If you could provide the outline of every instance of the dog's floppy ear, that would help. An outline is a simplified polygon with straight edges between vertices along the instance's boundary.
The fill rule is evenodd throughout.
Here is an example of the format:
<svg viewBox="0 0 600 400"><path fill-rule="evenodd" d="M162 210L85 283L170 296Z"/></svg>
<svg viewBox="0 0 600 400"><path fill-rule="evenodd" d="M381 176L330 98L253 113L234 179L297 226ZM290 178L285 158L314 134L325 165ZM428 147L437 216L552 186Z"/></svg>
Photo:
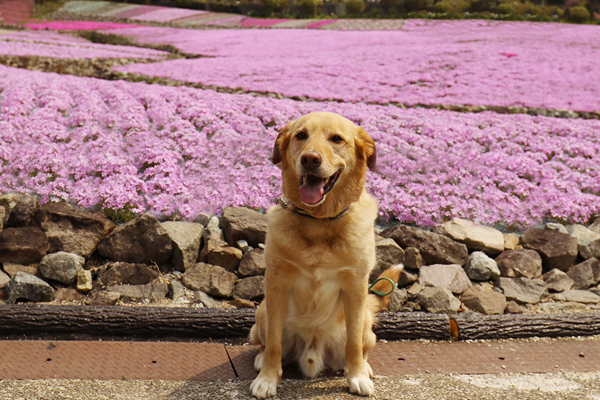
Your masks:
<svg viewBox="0 0 600 400"><path fill-rule="evenodd" d="M376 152L376 147L375 143L368 133L362 128L358 126L357 130L356 143L357 149L366 160L368 168L372 171L375 172L377 169L376 161L377 157Z"/></svg>
<svg viewBox="0 0 600 400"><path fill-rule="evenodd" d="M282 158L280 153L285 150L289 142L289 135L292 122L290 122L280 131L274 145L272 156L272 160L273 164L277 164L281 162Z"/></svg>

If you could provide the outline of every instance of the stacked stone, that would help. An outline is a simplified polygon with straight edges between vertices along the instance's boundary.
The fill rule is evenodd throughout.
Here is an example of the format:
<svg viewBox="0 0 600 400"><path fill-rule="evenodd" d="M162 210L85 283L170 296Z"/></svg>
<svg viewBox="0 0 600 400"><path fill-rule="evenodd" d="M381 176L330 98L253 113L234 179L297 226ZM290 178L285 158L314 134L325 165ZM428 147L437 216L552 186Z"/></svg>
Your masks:
<svg viewBox="0 0 600 400"><path fill-rule="evenodd" d="M226 208L222 216L202 215L194 222L170 221L160 223L152 214L145 214L117 227L101 213L77 209L65 203L40 204L37 198L20 194L0 195L0 297L10 304L19 301L49 302L57 300L100 305L116 304L122 301L169 302L181 305L255 307L264 295L264 245L267 227L266 215L244 208ZM429 230L403 225L397 225L380 231L376 238L377 264L370 277L371 282L391 265L403 264L404 268L389 306L390 311L419 311L453 313L469 310L487 314L560 311L597 308L600 304L600 218L591 226L548 224L543 228L530 229L519 236L457 218Z"/></svg>

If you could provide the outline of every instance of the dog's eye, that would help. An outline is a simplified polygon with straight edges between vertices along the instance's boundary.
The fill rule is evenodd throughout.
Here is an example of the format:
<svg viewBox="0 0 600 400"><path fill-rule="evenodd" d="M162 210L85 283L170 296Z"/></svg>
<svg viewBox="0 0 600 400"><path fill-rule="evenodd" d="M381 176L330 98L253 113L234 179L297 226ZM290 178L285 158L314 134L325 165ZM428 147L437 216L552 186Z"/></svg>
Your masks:
<svg viewBox="0 0 600 400"><path fill-rule="evenodd" d="M308 137L305 131L301 131L296 134L296 138L299 140L304 140Z"/></svg>
<svg viewBox="0 0 600 400"><path fill-rule="evenodd" d="M335 143L342 143L344 140L341 136L337 135L335 135L329 139Z"/></svg>

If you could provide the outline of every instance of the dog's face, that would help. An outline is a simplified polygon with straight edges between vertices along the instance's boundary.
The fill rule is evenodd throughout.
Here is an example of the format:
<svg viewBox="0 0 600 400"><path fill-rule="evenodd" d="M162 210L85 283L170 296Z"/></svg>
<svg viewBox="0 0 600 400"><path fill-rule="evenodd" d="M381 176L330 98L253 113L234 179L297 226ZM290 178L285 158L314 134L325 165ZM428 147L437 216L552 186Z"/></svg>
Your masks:
<svg viewBox="0 0 600 400"><path fill-rule="evenodd" d="M312 210L316 207L333 208L326 203L355 202L363 189L367 165L373 171L376 166L376 153L374 141L362 128L356 126L350 121L336 114L325 112L317 112L309 114L289 123L279 134L273 152L273 163L282 163L283 192L286 197L300 207L309 206ZM336 201L328 201L333 197Z"/></svg>

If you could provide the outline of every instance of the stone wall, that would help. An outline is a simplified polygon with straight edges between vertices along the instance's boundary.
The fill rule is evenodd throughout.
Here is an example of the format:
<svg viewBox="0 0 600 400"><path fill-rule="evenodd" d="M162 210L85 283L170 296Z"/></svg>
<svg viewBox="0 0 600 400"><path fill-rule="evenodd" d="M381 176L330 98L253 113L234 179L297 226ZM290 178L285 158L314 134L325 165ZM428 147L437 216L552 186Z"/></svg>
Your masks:
<svg viewBox="0 0 600 400"><path fill-rule="evenodd" d="M149 213L117 226L101 213L77 209L65 203L40 204L37 198L20 194L0 195L0 296L7 304L22 301L106 305L110 304L133 303L205 307L255 307L264 294L264 245L266 234L266 216L245 208L226 208L221 216L200 215L195 222L169 221L161 222ZM590 226L550 224L518 234L508 233L460 219L455 219L429 230L400 224L383 230L376 228L377 265L371 276L372 281L386 268L401 263L405 266L390 304L390 311L418 311L451 313L473 311L486 314L569 311L600 308L600 218Z"/></svg>

